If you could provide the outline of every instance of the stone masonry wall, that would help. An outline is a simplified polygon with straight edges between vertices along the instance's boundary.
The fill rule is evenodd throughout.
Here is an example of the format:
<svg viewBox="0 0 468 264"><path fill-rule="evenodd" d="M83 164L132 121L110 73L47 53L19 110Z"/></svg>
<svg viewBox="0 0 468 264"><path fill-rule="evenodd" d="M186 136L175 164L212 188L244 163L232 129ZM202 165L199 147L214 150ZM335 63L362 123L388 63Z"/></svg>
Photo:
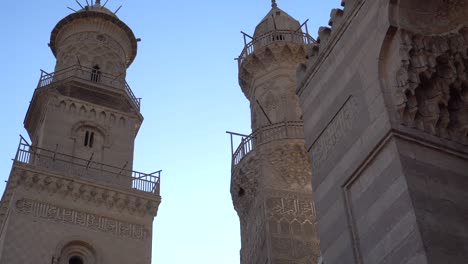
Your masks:
<svg viewBox="0 0 468 264"><path fill-rule="evenodd" d="M322 252L325 263L462 263L466 255L466 229L463 224L466 217L466 174L468 163L465 126L466 54L466 38L460 11L468 8L466 1L433 1L425 2L413 0L389 1L343 0L344 9L332 10L330 22L332 28L322 27L319 32L319 44L309 50L307 63L298 68L299 86L298 90L304 115L306 146L312 160L312 176ZM421 14L421 21L415 20L416 15Z"/></svg>

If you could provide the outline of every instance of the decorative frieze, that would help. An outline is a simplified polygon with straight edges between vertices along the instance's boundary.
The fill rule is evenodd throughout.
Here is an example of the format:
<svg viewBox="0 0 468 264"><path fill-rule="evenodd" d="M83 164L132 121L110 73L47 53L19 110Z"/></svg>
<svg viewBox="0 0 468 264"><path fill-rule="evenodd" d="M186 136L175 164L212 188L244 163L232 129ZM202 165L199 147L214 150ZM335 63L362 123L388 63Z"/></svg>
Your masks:
<svg viewBox="0 0 468 264"><path fill-rule="evenodd" d="M16 208L20 213L32 216L66 224L69 224L85 228L119 236L125 238L129 238L141 240L145 240L151 238L150 230L141 225L129 223L101 216L85 212L62 207L38 201L24 198L16 201Z"/></svg>
<svg viewBox="0 0 468 264"><path fill-rule="evenodd" d="M267 209L267 215L268 219L273 219L279 221L283 220L287 220L288 222L297 221L300 223L308 222L313 224L315 221L315 210L312 198L308 199L300 199L281 197L273 197L266 200Z"/></svg>
<svg viewBox="0 0 468 264"><path fill-rule="evenodd" d="M276 182L275 183L276 187L290 188L299 187L303 188L307 186L311 189L311 166L309 158L303 144L281 144L271 149L267 149L266 159L268 163L276 172L281 180Z"/></svg>
<svg viewBox="0 0 468 264"><path fill-rule="evenodd" d="M28 190L33 189L39 192L46 192L52 196L60 196L61 199L68 198L77 201L84 201L92 204L96 206L103 206L109 209L114 209L120 212L125 211L131 214L137 214L141 216L150 215L155 216L157 212L160 202L160 197L153 194L149 195L139 195L139 191L133 193L116 191L112 188L91 184L84 181L80 181L66 177L62 177L52 174L49 175L41 172L37 172L15 165L15 172L10 178L11 186L22 186Z"/></svg>
<svg viewBox="0 0 468 264"><path fill-rule="evenodd" d="M83 102L77 100L73 100L68 98L64 98L56 96L52 105L56 107L52 108L52 109L58 112L65 113L69 114L71 117L80 118L84 120L95 122L107 127L125 128L127 124L132 124L136 122L129 117L122 115L115 111L112 111L108 108L92 106Z"/></svg>

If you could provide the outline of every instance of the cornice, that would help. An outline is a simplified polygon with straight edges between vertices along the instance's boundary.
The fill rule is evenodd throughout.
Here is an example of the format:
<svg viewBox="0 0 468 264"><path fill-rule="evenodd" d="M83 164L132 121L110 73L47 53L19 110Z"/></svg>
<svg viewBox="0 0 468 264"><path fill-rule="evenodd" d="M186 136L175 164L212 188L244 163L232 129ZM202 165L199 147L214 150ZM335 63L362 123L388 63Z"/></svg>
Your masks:
<svg viewBox="0 0 468 264"><path fill-rule="evenodd" d="M38 169L28 165L14 163L8 183L6 192L14 191L17 187L22 187L28 190L33 190L42 193L46 193L51 196L57 196L63 199L71 199L74 201L80 201L97 206L103 206L110 210L114 210L120 213L124 212L142 217L149 216L153 217L156 216L161 199L159 195L152 194L134 190L123 190L117 187L105 186L79 178L73 178Z"/></svg>

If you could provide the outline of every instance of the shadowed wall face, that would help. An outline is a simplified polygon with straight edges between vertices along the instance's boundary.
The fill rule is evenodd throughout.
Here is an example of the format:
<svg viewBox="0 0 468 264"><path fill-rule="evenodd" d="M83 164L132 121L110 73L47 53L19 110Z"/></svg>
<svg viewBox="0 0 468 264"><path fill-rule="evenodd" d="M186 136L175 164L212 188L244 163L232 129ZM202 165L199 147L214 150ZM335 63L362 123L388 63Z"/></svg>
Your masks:
<svg viewBox="0 0 468 264"><path fill-rule="evenodd" d="M344 10L332 12L332 28L322 28L319 33L321 44L308 51L308 61L298 69L299 85L298 92L304 115L306 147L311 155L314 190L322 252L326 263L461 263L466 256L466 229L463 224L466 217L466 198L467 184L468 148L467 127L468 91L467 22L464 16L468 11L468 3L464 1L382 1L346 1Z"/></svg>

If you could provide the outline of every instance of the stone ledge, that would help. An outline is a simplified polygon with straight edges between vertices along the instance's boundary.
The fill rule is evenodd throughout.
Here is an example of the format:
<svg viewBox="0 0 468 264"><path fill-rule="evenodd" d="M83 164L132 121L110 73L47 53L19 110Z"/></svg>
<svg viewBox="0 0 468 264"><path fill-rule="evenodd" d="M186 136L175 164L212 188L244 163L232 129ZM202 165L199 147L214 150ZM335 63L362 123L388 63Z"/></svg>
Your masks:
<svg viewBox="0 0 468 264"><path fill-rule="evenodd" d="M148 194L134 190L135 191L117 190L114 188L97 184L81 179L75 179L32 168L27 165L22 165L14 163L7 187L7 192L13 191L20 185L28 190L34 189L40 192L46 192L50 195L58 195L64 198L69 197L75 201L84 201L99 206L104 206L110 210L117 210L121 212L125 211L132 215L136 214L141 217L148 216L156 216L161 199L160 195Z"/></svg>

